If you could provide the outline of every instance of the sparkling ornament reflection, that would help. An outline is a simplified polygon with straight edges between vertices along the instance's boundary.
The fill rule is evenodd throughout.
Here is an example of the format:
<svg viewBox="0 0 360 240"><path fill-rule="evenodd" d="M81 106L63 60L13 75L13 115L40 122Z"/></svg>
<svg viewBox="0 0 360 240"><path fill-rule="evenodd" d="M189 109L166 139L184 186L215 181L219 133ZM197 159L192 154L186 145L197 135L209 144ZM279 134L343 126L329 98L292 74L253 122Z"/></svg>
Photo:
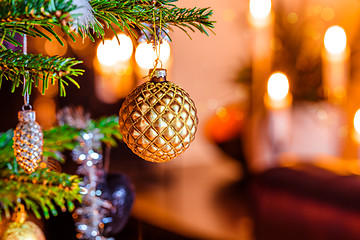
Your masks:
<svg viewBox="0 0 360 240"><path fill-rule="evenodd" d="M119 119L120 131L123 136L123 140L132 151L147 161L156 162L166 162L178 156L188 148L190 144L194 139L198 122L195 105L193 101L188 94L181 88L173 83L166 80L166 69L157 69L155 71L150 69L150 76L153 72L153 76L150 81L146 82L135 89L125 100L119 112Z"/></svg>
<svg viewBox="0 0 360 240"><path fill-rule="evenodd" d="M26 110L24 111L19 111L18 116L19 123L14 131L14 136L13 138L14 142L13 146L14 150L14 154L18 163L27 173L33 173L38 166L42 156L43 136L40 125L35 121L35 112L30 110Z"/></svg>
<svg viewBox="0 0 360 240"><path fill-rule="evenodd" d="M30 221L26 221L23 223L17 222L13 222L9 224L5 231L2 239L5 240L45 240L44 234L43 233L41 229L34 223Z"/></svg>

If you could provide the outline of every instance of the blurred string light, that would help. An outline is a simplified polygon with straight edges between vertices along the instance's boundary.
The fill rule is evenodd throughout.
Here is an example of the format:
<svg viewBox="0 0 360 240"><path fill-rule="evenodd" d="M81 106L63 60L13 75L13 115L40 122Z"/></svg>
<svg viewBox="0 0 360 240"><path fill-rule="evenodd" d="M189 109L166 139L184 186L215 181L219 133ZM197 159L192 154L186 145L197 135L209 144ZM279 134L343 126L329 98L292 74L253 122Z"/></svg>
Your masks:
<svg viewBox="0 0 360 240"><path fill-rule="evenodd" d="M347 38L344 29L339 26L332 26L325 32L324 43L325 49L331 54L335 55L340 54L345 51L346 47Z"/></svg>
<svg viewBox="0 0 360 240"><path fill-rule="evenodd" d="M267 89L270 97L275 100L281 100L285 99L289 92L289 82L285 74L278 72L271 75L268 81Z"/></svg>
<svg viewBox="0 0 360 240"><path fill-rule="evenodd" d="M121 33L117 35L119 39L120 43L120 45L118 41L115 36L113 39L109 40L109 39L102 42L98 45L97 52L97 58L101 65L108 66L113 66L115 65L119 62L124 62L129 60L133 52L133 45L131 40L130 37L129 37L122 33Z"/></svg>
<svg viewBox="0 0 360 240"><path fill-rule="evenodd" d="M153 65L156 58L156 52L154 48L152 43L142 42L136 47L135 58L136 62L140 68L147 69L147 70L153 68ZM165 40L164 39L160 45L161 46L157 46L160 51L160 58L161 62L165 65L169 59L171 51L169 42Z"/></svg>
<svg viewBox="0 0 360 240"><path fill-rule="evenodd" d="M261 19L265 19L270 15L271 9L271 0L250 0L249 5L250 13L253 18L261 20Z"/></svg>

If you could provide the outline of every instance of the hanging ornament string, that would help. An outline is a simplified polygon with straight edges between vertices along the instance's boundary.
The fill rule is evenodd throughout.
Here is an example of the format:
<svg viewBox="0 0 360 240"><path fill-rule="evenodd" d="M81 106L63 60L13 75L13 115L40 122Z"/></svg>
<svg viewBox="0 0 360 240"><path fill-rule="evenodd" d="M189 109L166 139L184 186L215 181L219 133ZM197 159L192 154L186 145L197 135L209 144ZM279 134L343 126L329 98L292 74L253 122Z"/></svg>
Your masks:
<svg viewBox="0 0 360 240"><path fill-rule="evenodd" d="M154 69L156 69L159 62L161 64L161 68L163 67L163 63L162 62L160 59L160 46L162 42L162 35L161 37L162 31L162 15L160 11L159 25L159 29L157 32L156 27L156 21L155 14L153 11L154 19L154 39L155 39L153 44L153 48L154 48L156 54L156 58L154 62Z"/></svg>
<svg viewBox="0 0 360 240"><path fill-rule="evenodd" d="M155 11L153 11L153 21L154 19L153 27L154 37L153 48L156 54L156 59L154 60L153 69L149 77L150 77L150 80L158 67L159 62L161 70L163 68L163 64L160 58L160 47L162 40L162 14L160 11L159 22L159 29L157 32L156 24L156 20ZM155 0L154 3L154 7L155 9L156 2Z"/></svg>
<svg viewBox="0 0 360 240"><path fill-rule="evenodd" d="M18 111L18 118L19 122L14 130L13 143L14 155L20 167L23 168L26 173L30 174L35 171L38 167L42 157L43 149L42 151L43 141L43 134L41 130L41 126L36 122L36 118L35 113L32 109L32 107L29 103L29 94L28 90L32 81L28 82L26 80L30 75L25 71L24 77L23 82L23 88L24 104L22 107L22 111ZM23 41L23 53L27 55L27 38L24 34ZM24 71L26 67L24 66Z"/></svg>
<svg viewBox="0 0 360 240"><path fill-rule="evenodd" d="M24 101L24 105L22 106L22 110L32 110L32 107L29 102L29 95L28 88L26 86L27 82L26 81L27 74L24 74L23 79L23 89ZM23 44L22 49L24 54L26 55L27 53L27 36L28 35L24 34L23 39Z"/></svg>

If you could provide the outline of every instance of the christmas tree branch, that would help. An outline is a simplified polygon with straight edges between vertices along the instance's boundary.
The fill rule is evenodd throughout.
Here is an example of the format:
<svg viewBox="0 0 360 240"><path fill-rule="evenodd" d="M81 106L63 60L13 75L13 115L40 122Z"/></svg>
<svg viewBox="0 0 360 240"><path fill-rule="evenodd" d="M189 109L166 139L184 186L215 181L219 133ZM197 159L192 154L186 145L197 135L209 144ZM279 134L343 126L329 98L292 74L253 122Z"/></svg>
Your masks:
<svg viewBox="0 0 360 240"><path fill-rule="evenodd" d="M55 26L61 26L64 32L71 36L70 28L66 25L69 19L69 12L75 9L75 6L71 4L71 1L61 0L41 0L33 1L11 0L0 1L0 37L2 40L0 43L1 48L5 48L3 44L4 41L11 43L16 46L21 46L20 43L13 39L16 33L25 34L35 37L45 37L50 40L49 34L53 35L57 40L61 42L56 33L50 30ZM40 30L36 27L40 27Z"/></svg>
<svg viewBox="0 0 360 240"><path fill-rule="evenodd" d="M155 23L158 27L161 21L162 28L172 30L172 26L178 27L187 33L186 28L194 31L193 26L202 33L208 34L206 30L213 28L214 21L209 20L213 12L208 8L195 8L189 9L183 8L179 8L170 3L176 2L177 0L168 0L156 1L156 5L150 0L133 0L112 2L110 3L104 0L92 0L91 3L94 9L96 17L104 21L107 25L113 23L123 31L130 33L130 35L135 36L133 29L136 27L143 31L145 28L148 32L153 33L153 29L148 27L143 23Z"/></svg>
<svg viewBox="0 0 360 240"><path fill-rule="evenodd" d="M86 130L91 130L96 128L100 130L100 134L103 134L103 138L101 139L101 143L102 142L113 147L117 145L116 139L117 140L122 140L122 136L119 131L119 126L118 121L119 123L119 117L117 116L112 116L108 117L105 117L95 121L93 119L88 129Z"/></svg>
<svg viewBox="0 0 360 240"><path fill-rule="evenodd" d="M17 207L18 199L40 219L43 213L43 217L48 218L50 214L57 215L56 206L58 206L62 209L72 211L74 207L73 201L81 201L79 183L81 179L76 176L63 173L59 173L40 168L31 174L25 173L23 169L19 168L14 156L13 143L13 130L11 129L4 133L0 133L0 215L1 217L2 208L8 218L11 212ZM43 131L44 135L43 155L45 159L50 157L56 160L63 161L63 156L59 152L73 149L79 144L77 139L81 130L65 125L55 127L51 129ZM91 120L87 130L99 129L103 136L101 141L112 146L116 145L116 140L123 138L119 132L118 120L118 116L111 116L102 118L98 120Z"/></svg>
<svg viewBox="0 0 360 240"><path fill-rule="evenodd" d="M71 211L75 208L73 202L77 201L81 202L79 183L81 179L75 175L70 175L63 173L59 173L43 169L38 170L31 174L22 173L14 174L14 169L18 168L16 160L10 169L2 169L0 173L0 202L3 204L0 209L1 214L1 208L4 209L6 216L10 217L10 210L14 210L18 203L24 203L27 209L32 211L36 216L37 218L41 218L40 209L45 218L49 218L50 214L57 215L56 205L62 209Z"/></svg>
<svg viewBox="0 0 360 240"><path fill-rule="evenodd" d="M43 152L43 156L46 158L50 157L56 160L61 162L64 160L62 155L58 153L66 151L67 150L71 150L78 145L77 137L79 136L80 129L77 129L66 124L54 127L48 130L43 130L44 137ZM91 120L90 125L87 130L92 130L96 128L100 130L100 133L104 136L99 140L111 146L116 146L116 141L123 139L119 132L118 117L116 116L108 116L110 117L105 117L98 120ZM13 162L14 156L14 152L12 147L13 143L12 136L13 138L13 130L11 129L6 132L0 134L0 169L4 168L8 168Z"/></svg>
<svg viewBox="0 0 360 240"><path fill-rule="evenodd" d="M193 32L195 32L194 28L204 34L208 35L207 29L211 30L214 22L209 20L213 12L208 8L201 8L203 9L195 8L190 9L180 8L171 9L172 14L168 14L163 17L162 21L164 21L164 28L171 28L172 25L181 29L190 37L187 33L186 28L190 29Z"/></svg>
<svg viewBox="0 0 360 240"><path fill-rule="evenodd" d="M173 26L179 28L189 35L187 29L207 34L207 29L211 30L214 22L210 20L213 11L208 8L179 8L174 5L175 0L160 0L155 2L148 0L121 0L117 1L105 0L91 0L90 4L96 21L78 26L75 32L72 22L75 16L71 16L71 12L76 9L71 0L5 0L0 2L0 47L4 49L0 54L0 87L3 78L13 81L12 91L19 86L23 75L29 80L23 91L31 92L32 85L38 86L42 81L43 87L43 95L49 84L49 79L53 85L55 81L59 81L60 96L65 96L65 87L70 82L79 87L73 77L81 75L83 71L70 68L80 62L76 60L57 57L47 58L40 55L29 55L25 56L19 53L14 53L6 49L4 41L20 47L21 43L14 39L16 33L37 37L44 37L50 40L53 36L59 43L63 44L57 33L52 29L56 26L60 27L65 34L75 41L76 34L94 40L91 30L99 37L103 38L105 33L104 27L110 28L116 34L115 26L127 33L133 38L137 38L136 27L145 33L153 34L153 30L143 23L151 23L166 29L172 30Z"/></svg>
<svg viewBox="0 0 360 240"><path fill-rule="evenodd" d="M15 0L4 0L0 2L0 23L8 22L12 22L23 23L35 21L41 21L43 20L57 22L58 18L62 16L62 13L68 13L76 8L71 1L63 0L37 0L33 1Z"/></svg>
<svg viewBox="0 0 360 240"><path fill-rule="evenodd" d="M160 24L159 15L163 16L162 22L164 29L171 29L172 26L180 28L187 33L185 28L193 30L193 26L202 33L208 34L206 30L213 28L214 21L209 20L213 12L208 8L195 8L189 9L183 8L179 8L174 5L175 0L158 0L154 5L152 0L122 0L118 1L102 0L91 0L90 3L94 11L94 15L97 21L86 26L79 26L79 30L78 34L83 37L89 37L94 40L90 31L90 27L98 37L103 37L105 33L103 24L115 31L111 24L115 25L123 31L128 32L132 37L136 37L134 29L136 27L142 30L146 29L151 32L144 23L151 23ZM22 45L12 38L15 33L26 34L36 37L44 37L51 39L49 34L54 36L61 43L62 43L57 34L51 29L55 26L60 26L64 32L73 39L76 34L70 26L72 20L70 16L71 11L76 8L71 1L63 0L39 0L33 1L11 0L0 1L0 37L2 40L0 44L4 49L3 41L9 42L16 46ZM153 19L154 12L157 17Z"/></svg>
<svg viewBox="0 0 360 240"><path fill-rule="evenodd" d="M82 62L71 58L65 58L57 56L51 57L42 56L41 54L36 55L32 54L25 55L20 52L14 52L9 49L7 50L0 50L0 88L3 79L9 80L13 82L12 87L12 93L22 82L22 76L25 75L26 83L24 90L31 93L32 85L36 87L42 85L43 94L50 84L54 84L58 80L61 97L66 95L65 86L72 82L75 86L79 87L78 83L72 78L83 74L83 70L71 68L75 65Z"/></svg>

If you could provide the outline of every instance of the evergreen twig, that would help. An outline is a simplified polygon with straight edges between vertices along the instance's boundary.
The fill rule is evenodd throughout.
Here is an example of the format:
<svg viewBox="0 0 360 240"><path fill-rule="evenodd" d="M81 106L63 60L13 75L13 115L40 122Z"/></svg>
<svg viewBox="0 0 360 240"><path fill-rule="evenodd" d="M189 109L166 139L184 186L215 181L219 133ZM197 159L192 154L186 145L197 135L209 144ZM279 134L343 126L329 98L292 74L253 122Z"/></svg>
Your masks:
<svg viewBox="0 0 360 240"><path fill-rule="evenodd" d="M51 36L63 45L60 38L53 28L58 27L74 41L76 36L87 37L94 41L92 30L96 37L104 37L105 32L104 27L109 28L116 34L113 24L122 31L126 32L134 39L137 35L135 29L139 28L145 35L147 31L153 34L153 30L143 23L154 23L159 26L161 18L162 28L171 30L175 27L179 28L189 35L186 30L197 31L208 35L207 30L213 29L214 21L209 20L213 12L208 8L179 8L172 4L178 0L158 0L155 5L152 0L121 0L117 1L107 0L91 0L90 3L93 9L96 22L87 26L79 26L78 32L74 32L71 26L70 12L75 8L71 1L63 0L5 0L0 2L0 47L4 49L0 54L0 88L3 78L13 81L12 91L19 86L23 75L33 84L27 84L24 91L31 91L32 85L38 86L40 81L44 84L43 95L47 88L49 79L52 83L59 81L60 96L65 96L65 85L71 82L79 87L73 77L83 74L81 70L72 68L74 64L81 63L70 58L66 59L58 57L47 58L40 55L32 55L24 56L19 53L13 53L6 49L4 41L20 47L21 43L14 39L16 33L37 37L44 37L51 41ZM54 64L54 68L49 64Z"/></svg>
<svg viewBox="0 0 360 240"><path fill-rule="evenodd" d="M24 203L28 210L32 210L39 219L42 215L47 219L52 214L57 215L56 206L66 209L71 211L74 207L73 201L81 201L80 190L78 184L80 180L76 175L72 175L54 172L39 168L33 173L29 175L20 168L14 158L13 141L13 130L11 129L4 133L0 133L0 217L3 210L8 217L11 210L14 210L17 204L17 199ZM63 156L55 153L71 150L78 144L77 138L80 130L66 125L62 125L43 131L44 135L43 155L45 159L49 157L59 161L63 161ZM123 138L119 132L118 120L118 116L111 116L102 118L98 120L92 120L88 130L96 128L100 129L100 133L104 135L101 141L112 146L116 145L116 140Z"/></svg>
<svg viewBox="0 0 360 240"><path fill-rule="evenodd" d="M25 55L20 52L14 52L9 49L7 50L0 50L0 88L3 79L12 81L12 93L22 82L22 76L26 75L27 82L30 84L26 84L24 91L31 93L32 83L37 87L42 84L42 92L43 94L50 84L55 84L55 80L59 82L60 96L66 96L65 86L72 82L75 86L79 87L78 83L72 78L83 74L84 70L71 68L75 65L82 63L82 61L75 60L74 58L65 58L57 56L49 57L38 54L31 54Z"/></svg>

